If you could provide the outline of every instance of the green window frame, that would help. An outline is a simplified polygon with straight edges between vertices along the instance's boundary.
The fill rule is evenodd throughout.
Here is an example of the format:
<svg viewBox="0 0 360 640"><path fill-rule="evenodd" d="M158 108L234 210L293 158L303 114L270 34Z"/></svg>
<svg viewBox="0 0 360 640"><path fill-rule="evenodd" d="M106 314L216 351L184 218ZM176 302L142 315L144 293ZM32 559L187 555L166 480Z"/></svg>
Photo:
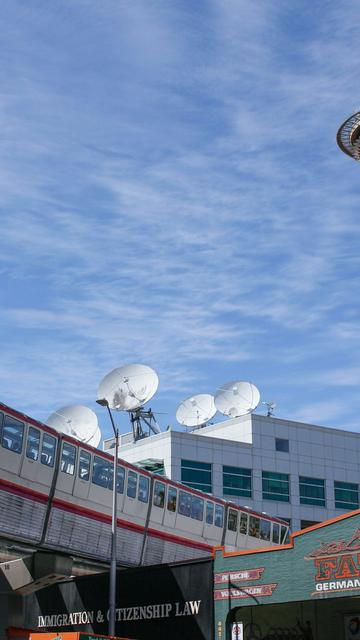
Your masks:
<svg viewBox="0 0 360 640"><path fill-rule="evenodd" d="M262 487L263 499L266 500L285 502L290 502L289 479L289 474L264 471L262 473Z"/></svg>
<svg viewBox="0 0 360 640"><path fill-rule="evenodd" d="M190 487L206 493L212 493L212 467L211 463L197 462L199 461L181 459L181 483L188 487Z"/></svg>
<svg viewBox="0 0 360 640"><path fill-rule="evenodd" d="M325 479L320 479L302 476L299 476L299 482L300 504L319 506L325 507L326 502L325 497Z"/></svg>
<svg viewBox="0 0 360 640"><path fill-rule="evenodd" d="M223 465L223 496L243 496L251 498L252 496L252 470L247 468L243 468Z"/></svg>
<svg viewBox="0 0 360 640"><path fill-rule="evenodd" d="M354 510L359 508L359 485L355 483L351 483L340 481L334 481L334 486L335 508L344 510L349 511Z"/></svg>

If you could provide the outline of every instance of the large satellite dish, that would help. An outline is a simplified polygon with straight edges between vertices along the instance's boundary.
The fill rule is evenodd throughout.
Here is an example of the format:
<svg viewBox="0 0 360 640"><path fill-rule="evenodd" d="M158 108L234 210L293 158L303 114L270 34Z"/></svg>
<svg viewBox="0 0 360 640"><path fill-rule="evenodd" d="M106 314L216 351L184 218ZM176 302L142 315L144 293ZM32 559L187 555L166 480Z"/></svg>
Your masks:
<svg viewBox="0 0 360 640"><path fill-rule="evenodd" d="M84 443L97 447L101 439L101 432L98 423L97 415L90 409L81 405L71 405L59 409L50 415L46 422L47 425L62 433L69 435Z"/></svg>
<svg viewBox="0 0 360 640"><path fill-rule="evenodd" d="M209 394L197 394L186 399L179 405L176 414L176 418L179 423L187 427L200 427L206 424L206 422L214 416L217 410L214 401L214 397Z"/></svg>
<svg viewBox="0 0 360 640"><path fill-rule="evenodd" d="M127 411L133 411L141 407L152 398L158 388L159 380L155 371L148 366L140 364L131 364L115 369L104 377L99 386L98 395L99 400L106 399L110 408L113 409Z"/></svg>
<svg viewBox="0 0 360 640"><path fill-rule="evenodd" d="M234 381L221 386L217 391L215 395L215 405L218 411L227 416L234 418L251 413L258 405L260 401L260 395L259 391L255 385L249 382L243 381Z"/></svg>

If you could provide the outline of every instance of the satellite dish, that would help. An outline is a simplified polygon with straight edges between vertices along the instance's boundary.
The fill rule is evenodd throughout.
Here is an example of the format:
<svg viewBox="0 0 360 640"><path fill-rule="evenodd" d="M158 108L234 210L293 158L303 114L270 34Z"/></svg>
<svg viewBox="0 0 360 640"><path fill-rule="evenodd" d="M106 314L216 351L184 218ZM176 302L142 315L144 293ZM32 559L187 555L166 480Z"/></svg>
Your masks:
<svg viewBox="0 0 360 640"><path fill-rule="evenodd" d="M177 421L181 424L188 427L199 427L203 425L214 416L217 410L214 401L214 397L209 394L198 394L185 399L178 407L176 414Z"/></svg>
<svg viewBox="0 0 360 640"><path fill-rule="evenodd" d="M46 422L46 424L61 433L72 436L81 442L97 447L101 439L101 432L98 423L97 415L90 409L81 405L71 405L59 409L50 415Z"/></svg>
<svg viewBox="0 0 360 640"><path fill-rule="evenodd" d="M238 417L252 412L258 405L260 401L260 393L256 386L249 382L243 381L235 381L226 384L219 388L215 395L215 406L221 413L232 418Z"/></svg>
<svg viewBox="0 0 360 640"><path fill-rule="evenodd" d="M155 371L148 366L140 364L131 364L115 369L104 377L99 386L98 393L98 400L106 399L110 408L113 409L127 411L132 411L141 407L152 398L158 388L159 380Z"/></svg>

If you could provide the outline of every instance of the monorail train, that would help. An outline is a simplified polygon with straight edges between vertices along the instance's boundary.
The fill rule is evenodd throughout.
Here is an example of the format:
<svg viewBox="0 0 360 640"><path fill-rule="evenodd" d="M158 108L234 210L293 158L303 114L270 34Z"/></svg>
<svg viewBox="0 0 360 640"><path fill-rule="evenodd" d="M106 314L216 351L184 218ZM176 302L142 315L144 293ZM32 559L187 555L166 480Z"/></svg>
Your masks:
<svg viewBox="0 0 360 640"><path fill-rule="evenodd" d="M0 536L97 560L108 560L110 556L113 471L113 456L82 443L0 403ZM117 474L117 560L122 565L146 565L186 560L210 555L215 546L224 545L227 550L237 550L285 543L288 535L288 524L276 518L263 515L190 488L161 476L150 473L120 459Z"/></svg>

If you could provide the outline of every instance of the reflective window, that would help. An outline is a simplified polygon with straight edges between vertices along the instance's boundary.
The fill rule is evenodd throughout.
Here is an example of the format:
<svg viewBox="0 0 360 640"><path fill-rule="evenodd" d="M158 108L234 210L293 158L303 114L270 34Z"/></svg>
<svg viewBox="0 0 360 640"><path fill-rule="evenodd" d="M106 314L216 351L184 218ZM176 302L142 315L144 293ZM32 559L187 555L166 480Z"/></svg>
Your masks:
<svg viewBox="0 0 360 640"><path fill-rule="evenodd" d="M181 482L185 485L208 493L212 493L212 464L188 460L181 460Z"/></svg>
<svg viewBox="0 0 360 640"><path fill-rule="evenodd" d="M252 516L250 514L249 521L249 535L253 537L259 538L260 536L260 520L258 517Z"/></svg>
<svg viewBox="0 0 360 640"><path fill-rule="evenodd" d="M270 533L271 525L270 521L269 521L262 519L260 521L260 539L268 541L270 541Z"/></svg>
<svg viewBox="0 0 360 640"><path fill-rule="evenodd" d="M289 541L289 528L283 525L281 527L281 542L282 544L290 542Z"/></svg>
<svg viewBox="0 0 360 640"><path fill-rule="evenodd" d="M117 466L117 493L123 494L124 493L125 473L125 468L120 466Z"/></svg>
<svg viewBox="0 0 360 640"><path fill-rule="evenodd" d="M290 499L289 494L289 475L282 473L270 472L262 471L262 481L263 499L265 500L282 501L289 502Z"/></svg>
<svg viewBox="0 0 360 640"><path fill-rule="evenodd" d="M56 449L56 438L46 433L44 433L42 438L41 459L41 463L46 466L52 467L54 466Z"/></svg>
<svg viewBox="0 0 360 640"><path fill-rule="evenodd" d="M251 469L228 466L223 466L223 494L230 496L242 496L251 497L252 493L252 473Z"/></svg>
<svg viewBox="0 0 360 640"><path fill-rule="evenodd" d="M78 475L81 480L88 481L90 477L91 454L88 452L81 449L80 448L79 461L79 466Z"/></svg>
<svg viewBox="0 0 360 640"><path fill-rule="evenodd" d="M169 486L168 488L167 507L168 511L175 512L176 512L177 498L177 490L173 487Z"/></svg>
<svg viewBox="0 0 360 640"><path fill-rule="evenodd" d="M76 451L75 446L65 442L63 444L61 460L61 471L67 474L72 475L74 474L76 455Z"/></svg>
<svg viewBox="0 0 360 640"><path fill-rule="evenodd" d="M206 504L206 523L209 524L213 525L214 515L214 503L207 501Z"/></svg>
<svg viewBox="0 0 360 640"><path fill-rule="evenodd" d="M133 471L129 470L128 472L127 491L127 496L132 498L136 498L138 474Z"/></svg>
<svg viewBox="0 0 360 640"><path fill-rule="evenodd" d="M112 488L113 468L113 464L108 460L99 456L95 455L93 460L92 481L95 484L104 488Z"/></svg>
<svg viewBox="0 0 360 640"><path fill-rule="evenodd" d="M325 506L325 482L323 479L319 479L301 476L299 476L300 503L304 504L320 506Z"/></svg>
<svg viewBox="0 0 360 640"><path fill-rule="evenodd" d="M179 498L178 513L182 515L187 516L189 517L191 513L191 496L190 494L183 491L179 491Z"/></svg>
<svg viewBox="0 0 360 640"><path fill-rule="evenodd" d="M149 490L149 478L141 475L139 477L138 498L139 501L146 503L148 502Z"/></svg>
<svg viewBox="0 0 360 640"><path fill-rule="evenodd" d="M204 500L199 497L195 495L192 495L191 500L191 518L202 521L203 520L204 504Z"/></svg>
<svg viewBox="0 0 360 640"><path fill-rule="evenodd" d="M334 484L335 504L335 508L340 509L349 510L353 510L358 509L359 505L359 491L358 484L345 482L335 481Z"/></svg>
<svg viewBox="0 0 360 640"><path fill-rule="evenodd" d="M284 452L289 453L289 440L287 439L279 438L275 438L275 447L276 451L280 452Z"/></svg>
<svg viewBox="0 0 360 640"><path fill-rule="evenodd" d="M240 533L245 535L247 534L248 522L248 514L246 513L241 513L240 520Z"/></svg>
<svg viewBox="0 0 360 640"><path fill-rule="evenodd" d="M40 431L30 426L29 426L27 439L26 452L26 457L30 459L35 461L39 459L40 439Z"/></svg>
<svg viewBox="0 0 360 640"><path fill-rule="evenodd" d="M236 532L237 530L238 512L232 509L229 509L228 518L228 530Z"/></svg>
<svg viewBox="0 0 360 640"><path fill-rule="evenodd" d="M4 417L2 429L2 446L7 449L20 454L22 450L23 439L24 433L24 423L6 414L5 413Z"/></svg>
<svg viewBox="0 0 360 640"><path fill-rule="evenodd" d="M153 504L159 508L163 508L164 507L165 497L165 484L158 481L155 481L154 487L154 491Z"/></svg>
<svg viewBox="0 0 360 640"><path fill-rule="evenodd" d="M280 540L280 525L276 523L273 523L272 536L272 540L275 544L279 544Z"/></svg>
<svg viewBox="0 0 360 640"><path fill-rule="evenodd" d="M222 528L224 525L224 509L223 505L215 504L215 523L214 521L215 526Z"/></svg>

